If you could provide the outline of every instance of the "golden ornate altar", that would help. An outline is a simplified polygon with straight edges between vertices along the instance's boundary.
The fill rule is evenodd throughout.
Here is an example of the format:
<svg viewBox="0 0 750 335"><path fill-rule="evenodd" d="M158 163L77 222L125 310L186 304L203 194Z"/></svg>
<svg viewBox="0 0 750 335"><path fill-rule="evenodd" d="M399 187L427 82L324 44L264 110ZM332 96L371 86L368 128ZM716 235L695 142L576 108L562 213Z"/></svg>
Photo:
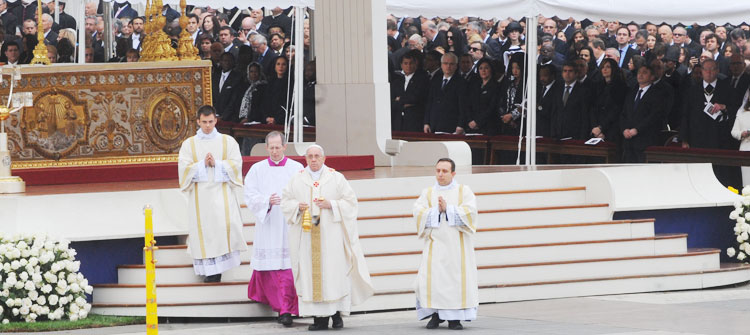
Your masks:
<svg viewBox="0 0 750 335"><path fill-rule="evenodd" d="M170 62L92 64L61 64L50 66L21 66L22 79L15 84L14 92L33 92L34 107L25 108L7 121L8 143L15 169L50 167L149 163L176 161L177 153L183 140L193 135L196 131L195 114L200 105L211 104L211 86L210 61L180 61ZM0 96L8 97L12 68L3 67L0 85Z"/></svg>

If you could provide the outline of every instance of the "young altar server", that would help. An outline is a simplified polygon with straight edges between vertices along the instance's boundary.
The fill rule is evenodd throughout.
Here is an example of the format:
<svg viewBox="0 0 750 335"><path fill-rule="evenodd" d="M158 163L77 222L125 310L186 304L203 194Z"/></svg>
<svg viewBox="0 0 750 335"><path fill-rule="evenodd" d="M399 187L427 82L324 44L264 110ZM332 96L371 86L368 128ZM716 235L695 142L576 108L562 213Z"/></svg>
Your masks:
<svg viewBox="0 0 750 335"><path fill-rule="evenodd" d="M306 151L307 167L295 175L283 191L281 204L284 215L289 225L289 243L295 287L298 295L299 309L299 316L314 316L314 323L307 328L314 331L327 329L330 316L334 330L343 327L342 315L349 315L352 304L357 305L374 294L369 273L359 241L357 226L357 197L342 174L324 165L325 159L323 148L317 145L311 145Z"/></svg>
<svg viewBox="0 0 750 335"><path fill-rule="evenodd" d="M436 184L424 190L414 205L413 214L416 219L419 238L424 240L422 259L418 272L416 292L418 320L422 320L431 317L426 327L431 330L437 328L442 321L449 320L449 329L462 329L461 320L470 321L476 319L478 303L477 271L473 239L477 225L477 212L475 196L468 186L458 183L454 180L455 172L455 164L450 158L440 158L436 165Z"/></svg>
<svg viewBox="0 0 750 335"><path fill-rule="evenodd" d="M288 243L288 228L281 209L281 193L292 177L304 168L301 164L284 156L287 145L283 134L277 131L272 131L266 135L266 149L269 154L268 159L255 163L251 168L245 178L245 202L256 218L251 265L253 270L252 276L248 286L248 297L252 300L270 305L273 310L279 313L278 322L288 327L292 325L292 314L298 315L297 296L294 286Z"/></svg>
<svg viewBox="0 0 750 335"><path fill-rule="evenodd" d="M220 134L215 128L217 120L215 109L211 106L201 106L198 111L198 130L195 136L189 138L184 141L179 152L179 160L178 164L180 189L188 197L189 219L188 251L194 260L194 270L197 275L206 276L203 282L219 282L223 272L240 265L240 253L248 249L242 233L242 221L240 215L240 205L242 197L242 160L237 142L230 136Z"/></svg>

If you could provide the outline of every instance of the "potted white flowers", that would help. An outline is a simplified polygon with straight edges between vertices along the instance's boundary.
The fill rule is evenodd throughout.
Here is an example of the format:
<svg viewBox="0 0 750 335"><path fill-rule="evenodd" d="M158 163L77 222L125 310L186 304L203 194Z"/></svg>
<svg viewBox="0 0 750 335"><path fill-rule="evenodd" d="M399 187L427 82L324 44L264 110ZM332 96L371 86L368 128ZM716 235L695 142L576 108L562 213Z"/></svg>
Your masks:
<svg viewBox="0 0 750 335"><path fill-rule="evenodd" d="M34 321L68 319L72 321L86 318L91 306L86 300L86 294L91 294L93 288L79 271L80 262L75 260L76 250L69 248L69 241L51 239L44 234L3 236L0 232L0 282L2 290L0 292L0 315L4 324L14 321L36 322Z"/></svg>

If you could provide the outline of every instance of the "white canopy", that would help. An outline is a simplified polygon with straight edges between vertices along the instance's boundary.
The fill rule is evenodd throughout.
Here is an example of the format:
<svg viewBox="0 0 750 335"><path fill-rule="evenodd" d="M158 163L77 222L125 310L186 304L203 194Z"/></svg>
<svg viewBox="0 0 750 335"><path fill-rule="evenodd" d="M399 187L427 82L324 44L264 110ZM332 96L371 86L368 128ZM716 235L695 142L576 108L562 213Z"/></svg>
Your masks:
<svg viewBox="0 0 750 335"><path fill-rule="evenodd" d="M584 18L640 22L699 24L715 23L720 24L728 23L737 24L747 21L750 13L750 1L725 1L717 2L701 0L473 0L465 1L443 0L385 0L388 13L398 16L412 16L443 17L450 16L454 17L471 16L505 18L510 17L518 19L534 15L557 16L562 18L573 17L580 20ZM188 0L188 4L216 8L232 8L236 6L265 7L277 7L300 6L314 8L315 0ZM145 3L145 0L129 0L133 3ZM175 0L165 0L164 3L179 3Z"/></svg>

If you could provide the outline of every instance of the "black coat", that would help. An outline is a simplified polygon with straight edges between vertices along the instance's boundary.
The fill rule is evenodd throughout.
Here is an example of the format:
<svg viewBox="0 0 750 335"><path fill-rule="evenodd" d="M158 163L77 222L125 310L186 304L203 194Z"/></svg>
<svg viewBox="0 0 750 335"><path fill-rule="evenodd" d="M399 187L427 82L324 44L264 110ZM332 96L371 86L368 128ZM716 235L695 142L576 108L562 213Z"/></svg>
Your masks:
<svg viewBox="0 0 750 335"><path fill-rule="evenodd" d="M21 24L19 24L16 16L8 9L4 15L0 15L0 20L2 20L3 25L5 29L5 36L15 35L16 29Z"/></svg>
<svg viewBox="0 0 750 335"><path fill-rule="evenodd" d="M282 13L278 16L274 17L270 15L264 17L261 22L261 26L259 32L265 35L269 34L268 33L268 29L273 26L280 26L287 36L291 35L292 22L292 18Z"/></svg>
<svg viewBox="0 0 750 335"><path fill-rule="evenodd" d="M264 98L264 107L263 109L265 113L264 122L266 117L274 117L274 124L284 124L286 113L284 109L286 106L291 105L291 94L287 94L288 90L288 87L293 87L293 81L289 84L287 75L279 79L276 75L270 77Z"/></svg>
<svg viewBox="0 0 750 335"><path fill-rule="evenodd" d="M239 121L239 111L242 99L246 90L247 85L241 73L232 69L220 91L219 86L221 75L221 71L214 72L212 80L213 100L213 105L220 116L222 120L235 122Z"/></svg>
<svg viewBox="0 0 750 335"><path fill-rule="evenodd" d="M436 36L434 40L428 40L424 48L425 52L427 52L436 49L437 47L441 47L445 50L449 49L448 48L446 33L443 31L439 31Z"/></svg>
<svg viewBox="0 0 750 335"><path fill-rule="evenodd" d="M268 46L265 55L257 53L257 58L254 60L261 64L263 71L267 77L275 77L275 63L277 56L275 52Z"/></svg>
<svg viewBox="0 0 750 335"><path fill-rule="evenodd" d="M516 105L522 103L523 99L523 91L522 82L518 84L511 80L511 76L506 76L499 85L498 114L498 119L502 118L505 114L511 113L517 109ZM518 136L520 131L520 126L524 121L520 117L505 124L502 120L498 120L499 133L505 135L511 135ZM515 88L515 94L512 93Z"/></svg>
<svg viewBox="0 0 750 335"><path fill-rule="evenodd" d="M744 72L741 76L740 75L733 86L732 81L733 77L731 76L727 79L731 89L732 89L732 105L740 107L743 101L744 96L750 86L750 74Z"/></svg>
<svg viewBox="0 0 750 335"><path fill-rule="evenodd" d="M729 87L728 82L722 80L718 80L710 101L713 103L718 103L727 105L727 111L722 111L723 115L714 120L703 112L706 102L703 85L703 81L693 82L689 90L685 96L683 111L683 118L680 130L680 136L682 140L688 143L694 148L707 148L714 149L731 147L730 143L735 142L731 137L730 132L735 118L731 115L732 91ZM736 106L733 111L736 112Z"/></svg>
<svg viewBox="0 0 750 335"><path fill-rule="evenodd" d="M59 29L64 29L68 28L76 30L75 29L77 28L77 24L75 18L72 16L64 12L61 12L59 16Z"/></svg>
<svg viewBox="0 0 750 335"><path fill-rule="evenodd" d="M443 75L435 75L430 82L430 85L423 124L429 124L433 132L442 132L453 133L459 125L459 116L463 114L466 107L466 97L465 93L466 87L466 82L461 76L455 73L442 89Z"/></svg>
<svg viewBox="0 0 750 335"><path fill-rule="evenodd" d="M628 64L631 58L635 55L640 54L640 52L628 46L624 54L624 61L623 59L621 68L627 69L628 68ZM618 51L619 53L619 49L618 47Z"/></svg>
<svg viewBox="0 0 750 335"><path fill-rule="evenodd" d="M316 99L315 95L315 91L316 81L309 81L305 83L303 91L303 118L304 116L303 124L308 125L315 126L316 122L316 108L315 103Z"/></svg>
<svg viewBox="0 0 750 335"><path fill-rule="evenodd" d="M551 119L553 111L556 105L556 100L561 91L560 89L561 85L561 80L556 80L552 85L546 94L544 93L545 87L540 85L537 90L538 96L537 95L538 102L536 118L537 130L536 132L537 136L548 137L550 136L551 126Z"/></svg>
<svg viewBox="0 0 750 335"><path fill-rule="evenodd" d="M252 99L250 105L250 112L246 117L249 122L255 121L256 122L265 123L265 115L263 109L263 99L266 94L267 83L262 84L256 84L254 88ZM246 92L250 87L246 88ZM244 100L244 92L242 98ZM242 102L240 101L240 107Z"/></svg>
<svg viewBox="0 0 750 335"><path fill-rule="evenodd" d="M625 97L628 92L628 88L623 80L612 79L608 84L602 77L601 80L594 85L593 104L589 115L589 130L598 126L604 134L607 141L617 141L621 132L619 125L619 121L624 102Z"/></svg>
<svg viewBox="0 0 750 335"><path fill-rule="evenodd" d="M642 94L640 102L634 108L636 96L638 92L639 88L635 88L630 90L624 100L622 111L619 118L620 128L620 133L626 129L630 129L635 128L639 134L630 139L622 139L624 148L631 148L635 151L641 152L648 146L653 144L659 132L661 123L664 113L661 99L663 93L652 84L646 92Z"/></svg>
<svg viewBox="0 0 750 335"><path fill-rule="evenodd" d="M493 135L497 133L498 128L499 86L497 81L490 79L484 86L481 79L477 77L469 83L468 90L468 98L469 96L468 106L465 110L466 113L462 116L461 124L467 133L480 133L486 135ZM474 120L477 124L478 129L469 129L469 123Z"/></svg>
<svg viewBox="0 0 750 335"><path fill-rule="evenodd" d="M560 139L565 138L582 139L586 139L589 132L587 119L589 115L588 109L591 105L589 99L590 95L585 86L576 83L573 87L568 97L567 104L563 104L563 98L566 84L563 81L558 92L553 92L557 95L555 98L555 106L552 111L551 116L551 137Z"/></svg>
<svg viewBox="0 0 750 335"><path fill-rule="evenodd" d="M423 130L425 106L429 88L429 79L426 72L419 70L414 73L404 91L404 84L405 78L401 71L395 72L392 77L390 86L391 98L391 120L392 130L401 131L411 131L420 132Z"/></svg>

